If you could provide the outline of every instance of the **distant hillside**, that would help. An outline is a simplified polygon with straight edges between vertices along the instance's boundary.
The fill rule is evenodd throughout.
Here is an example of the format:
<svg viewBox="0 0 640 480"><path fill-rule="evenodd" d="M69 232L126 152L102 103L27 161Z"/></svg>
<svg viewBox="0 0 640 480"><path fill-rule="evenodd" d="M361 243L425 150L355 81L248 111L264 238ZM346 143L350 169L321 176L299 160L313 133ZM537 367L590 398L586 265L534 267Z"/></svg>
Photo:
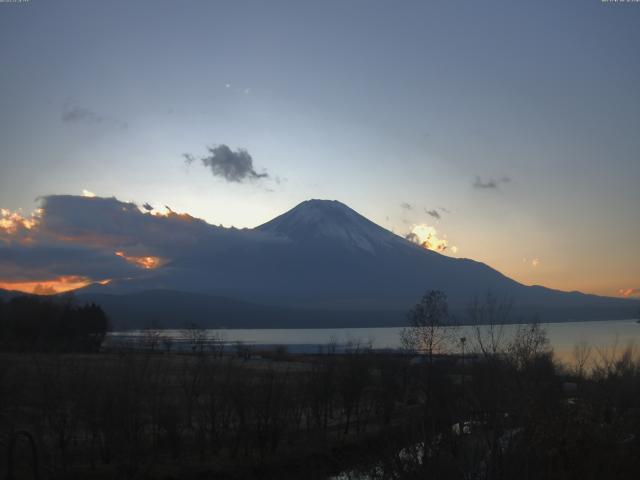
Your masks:
<svg viewBox="0 0 640 480"><path fill-rule="evenodd" d="M150 290L128 294L90 293L77 293L73 295L78 303L83 304L94 302L101 306L110 319L111 329L116 330L155 328L182 328L189 325L196 325L203 328L320 328L404 326L406 322L406 310L387 310L319 309L288 307L255 304L223 297L194 293L165 290ZM525 322L537 318L546 321L617 319L633 318L637 313L637 309L626 307L590 307L561 309L540 307L530 308L514 308L510 322ZM464 305L452 305L451 311L456 321L463 324L469 322ZM23 293L0 290L0 298L7 300ZM633 303L640 307L640 302Z"/></svg>
<svg viewBox="0 0 640 480"><path fill-rule="evenodd" d="M224 327L231 328L266 328L343 327L404 325L404 313L338 311L258 305L222 297L193 293L163 290L153 290L136 293L119 295L105 294L80 294L76 296L80 302L94 302L101 305L112 321L112 329L159 328L181 328L191 324L201 327L212 328Z"/></svg>

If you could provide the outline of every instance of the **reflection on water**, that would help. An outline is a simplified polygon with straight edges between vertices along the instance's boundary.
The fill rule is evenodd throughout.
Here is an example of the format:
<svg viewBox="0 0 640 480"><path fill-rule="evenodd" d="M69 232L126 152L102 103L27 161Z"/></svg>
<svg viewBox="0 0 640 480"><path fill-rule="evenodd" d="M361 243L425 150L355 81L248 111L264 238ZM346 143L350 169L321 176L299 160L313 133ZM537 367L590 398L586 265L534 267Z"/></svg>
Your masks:
<svg viewBox="0 0 640 480"><path fill-rule="evenodd" d="M313 353L329 345L334 345L339 352L350 343L370 344L374 349L400 349L400 328L390 326L389 328L301 329L237 329L209 330L205 332L207 338L215 338L229 344L239 343L265 348L272 348L276 346L286 346L289 352L304 353ZM576 345L589 345L594 355L603 352L619 351L632 344L640 344L640 325L636 320L573 322L543 324L552 347L557 358L572 364ZM105 341L109 345L138 340L145 335L144 331L129 331L125 332L112 332ZM474 327L468 326L457 327L452 337L456 338L467 337L467 350L472 349L475 336ZM183 330L164 330L157 333L162 338L171 338L177 346L188 337ZM516 333L518 325L503 325L503 335L506 342ZM450 350L458 352L460 345L450 345Z"/></svg>

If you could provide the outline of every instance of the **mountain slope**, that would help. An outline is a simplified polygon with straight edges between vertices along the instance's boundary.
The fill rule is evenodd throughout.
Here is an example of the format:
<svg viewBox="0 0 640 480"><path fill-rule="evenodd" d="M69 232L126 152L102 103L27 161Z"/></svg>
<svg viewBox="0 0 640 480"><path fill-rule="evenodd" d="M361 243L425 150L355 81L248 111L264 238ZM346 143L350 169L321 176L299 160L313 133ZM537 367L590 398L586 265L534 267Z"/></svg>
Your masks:
<svg viewBox="0 0 640 480"><path fill-rule="evenodd" d="M484 264L473 260L452 258L420 247L375 224L340 202L321 200L309 200L257 228L230 231L232 242L221 231L208 241L195 244L162 267L139 279L114 282L109 285L84 289L86 294L132 293L150 290L175 291L201 295L189 308L189 317L204 317L213 310L211 296L233 298L240 302L234 308L246 318L254 316L253 324L266 324L255 319L256 311L246 307L245 303L262 305L261 311L269 310L264 318L297 317L298 326L323 326L322 317L358 318L365 322L396 324L427 289L439 289L447 293L452 310L462 317L469 301L488 292L511 299L514 305L514 320L529 319L537 313L542 320L629 318L636 313L638 302L522 285ZM175 296L175 304L187 305L186 296ZM129 311L136 308L130 297L121 301L130 305ZM151 300L138 296L135 301L142 304ZM235 316L234 324L248 325ZM145 316L161 315L158 310L153 315L147 308ZM316 317L310 311L325 312ZM130 318L121 310L119 316ZM192 308L195 302L202 309ZM286 309L277 313L273 308ZM115 304L112 298L103 300Z"/></svg>

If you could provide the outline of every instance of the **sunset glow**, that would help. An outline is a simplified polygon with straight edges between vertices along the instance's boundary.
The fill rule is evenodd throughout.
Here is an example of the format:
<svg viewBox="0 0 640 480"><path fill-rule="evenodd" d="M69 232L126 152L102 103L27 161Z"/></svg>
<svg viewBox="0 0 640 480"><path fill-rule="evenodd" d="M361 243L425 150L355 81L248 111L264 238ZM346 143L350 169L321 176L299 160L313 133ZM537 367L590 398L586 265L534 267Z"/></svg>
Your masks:
<svg viewBox="0 0 640 480"><path fill-rule="evenodd" d="M0 281L0 289L43 295L53 295L79 289L93 283L107 284L110 280L102 280L97 283L86 277L75 276L62 276L53 279L38 281L4 282Z"/></svg>
<svg viewBox="0 0 640 480"><path fill-rule="evenodd" d="M144 269L155 269L159 267L163 264L163 260L161 258L154 256L135 256L127 255L121 251L116 251L115 254L129 262L134 264Z"/></svg>
<svg viewBox="0 0 640 480"><path fill-rule="evenodd" d="M187 213L179 213L174 211L169 207L165 205L166 213L160 212L156 212L152 213L153 216L163 218L168 218L185 221L188 222L203 221Z"/></svg>
<svg viewBox="0 0 640 480"><path fill-rule="evenodd" d="M624 289L620 289L619 292L620 295L627 298L640 298L640 289L632 288L628 288Z"/></svg>
<svg viewBox="0 0 640 480"><path fill-rule="evenodd" d="M439 238L436 230L434 227L424 224L418 224L420 225L415 225L410 234L407 235L407 239L421 246L426 249L443 253L448 247L448 240L445 238ZM457 247L452 247L452 252L457 253Z"/></svg>

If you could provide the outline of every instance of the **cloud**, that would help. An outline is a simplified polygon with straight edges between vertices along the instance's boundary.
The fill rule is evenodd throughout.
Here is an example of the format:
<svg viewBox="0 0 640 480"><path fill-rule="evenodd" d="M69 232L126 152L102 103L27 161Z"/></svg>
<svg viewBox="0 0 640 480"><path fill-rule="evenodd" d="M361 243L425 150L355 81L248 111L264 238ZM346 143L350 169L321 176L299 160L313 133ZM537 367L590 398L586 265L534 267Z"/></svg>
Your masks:
<svg viewBox="0 0 640 480"><path fill-rule="evenodd" d="M536 268L542 263L540 259L536 257L531 259L529 259L526 257L525 256L522 260L523 263L529 265L534 268Z"/></svg>
<svg viewBox="0 0 640 480"><path fill-rule="evenodd" d="M56 239L63 239L67 242L124 250L140 244L152 251L140 252L160 256L180 248L184 248L197 242L203 235L212 233L212 227L202 220L193 217L187 214L181 214L169 209L165 214L153 214L145 213L134 203L121 201L115 198L94 197L92 198L67 195L54 195L41 198L43 215L40 221L39 232Z"/></svg>
<svg viewBox="0 0 640 480"><path fill-rule="evenodd" d="M70 196L43 196L38 213L28 217L3 209L0 224L0 282L45 282L54 278L77 276L101 281L107 278L120 278L135 276L140 268L126 258L117 256L115 252L121 250L132 256L168 254L172 249L193 243L176 224L191 223L178 214L158 217L142 213L135 204L121 202L113 198ZM177 234L170 235L171 230L181 231Z"/></svg>
<svg viewBox="0 0 640 480"><path fill-rule="evenodd" d="M412 231L405 235L405 239L426 249L436 251L442 253L448 248L448 240L445 238L439 238L436 230L434 227L424 224L420 224L418 225L414 225ZM457 246L455 250L457 252Z"/></svg>
<svg viewBox="0 0 640 480"><path fill-rule="evenodd" d="M402 202L400 205L401 208L408 211L413 210L413 206L410 204L406 202Z"/></svg>
<svg viewBox="0 0 640 480"><path fill-rule="evenodd" d="M54 241L43 236L36 245L0 244L0 282L38 282L43 283L48 280L61 277L81 277L99 281L110 278L126 278L137 274L139 269L134 265L121 258L115 256L111 250L107 248L68 242Z"/></svg>
<svg viewBox="0 0 640 480"><path fill-rule="evenodd" d="M619 294L627 298L640 298L640 288L627 288L625 289L621 289L619 290Z"/></svg>
<svg viewBox="0 0 640 480"><path fill-rule="evenodd" d="M44 281L8 282L0 281L0 288L7 290L26 292L33 293L39 295L51 295L81 288L93 283L89 278L77 276L62 276ZM104 284L109 282L97 282Z"/></svg>
<svg viewBox="0 0 640 480"><path fill-rule="evenodd" d="M499 189L500 184L508 183L512 180L508 176L504 176L499 179L490 178L486 180L482 180L480 176L476 176L474 181L472 185L474 188L483 190L490 189Z"/></svg>
<svg viewBox="0 0 640 480"><path fill-rule="evenodd" d="M66 104L64 108L61 117L62 122L66 124L78 124L93 125L95 126L100 125L112 127L125 130L128 128L128 124L120 120L107 116L101 114L84 107Z"/></svg>
<svg viewBox="0 0 640 480"><path fill-rule="evenodd" d="M23 238L28 237L29 232L38 224L42 213L40 209L36 210L31 216L25 216L18 212L13 212L7 209L0 208L0 241L2 241L4 236L10 235L14 238Z"/></svg>
<svg viewBox="0 0 640 480"><path fill-rule="evenodd" d="M254 169L252 156L246 150L241 148L234 151L226 145L222 144L213 147L208 147L208 155L198 158L204 166L209 168L214 176L220 177L229 182L241 183L247 180L255 180L269 177L269 173L259 173ZM184 154L185 161L189 165L196 161L196 157L190 154Z"/></svg>
<svg viewBox="0 0 640 480"><path fill-rule="evenodd" d="M425 208L425 213L438 220L442 219L441 218L441 216L438 211L434 209L430 210L429 210Z"/></svg>
<svg viewBox="0 0 640 480"><path fill-rule="evenodd" d="M211 272L211 267L227 259L249 254L259 255L266 240L280 244L285 240L273 237L263 232L214 226L192 216L169 209L164 213L150 213L145 207L113 198L54 195L40 198L41 208L30 216L0 208L0 287L48 293L76 288L95 282L156 279L161 287L162 275L188 265L192 270L185 274L186 281L198 282L198 278L192 272ZM229 251L238 251L230 256Z"/></svg>
<svg viewBox="0 0 640 480"><path fill-rule="evenodd" d="M57 291L52 285L43 284L41 283L37 283L33 289L33 293L37 295L52 295L58 293L58 289Z"/></svg>

